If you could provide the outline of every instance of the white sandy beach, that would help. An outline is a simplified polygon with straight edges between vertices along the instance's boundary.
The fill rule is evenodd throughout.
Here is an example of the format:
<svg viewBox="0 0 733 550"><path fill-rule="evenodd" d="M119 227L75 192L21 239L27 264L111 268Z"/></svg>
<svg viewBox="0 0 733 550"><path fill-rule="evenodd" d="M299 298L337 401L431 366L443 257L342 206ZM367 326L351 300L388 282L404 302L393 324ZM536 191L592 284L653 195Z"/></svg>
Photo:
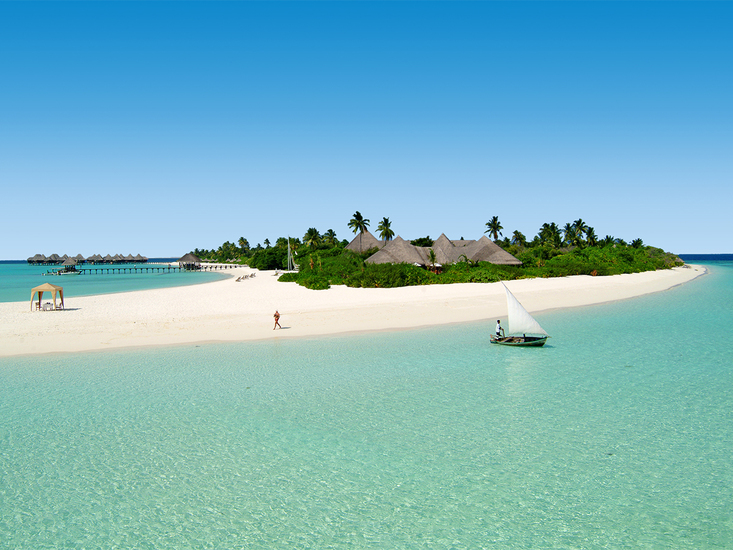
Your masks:
<svg viewBox="0 0 733 550"><path fill-rule="evenodd" d="M294 283L279 283L273 271L256 272L256 276L237 283L234 278L256 271L242 266L231 271L232 278L193 286L84 297L65 296L66 309L59 311L31 311L29 302L0 303L0 356L115 349L119 348L221 341L239 341L307 337L353 332L406 329L434 325L487 320L487 330L492 330L495 320L507 316L504 292L500 283L437 285L388 289L358 289L339 286L323 291L308 290ZM691 265L670 270L604 277L579 276L512 281L505 283L530 312L589 305L631 298L668 289L691 280L705 273L705 267ZM275 309L280 311L282 329L273 330Z"/></svg>

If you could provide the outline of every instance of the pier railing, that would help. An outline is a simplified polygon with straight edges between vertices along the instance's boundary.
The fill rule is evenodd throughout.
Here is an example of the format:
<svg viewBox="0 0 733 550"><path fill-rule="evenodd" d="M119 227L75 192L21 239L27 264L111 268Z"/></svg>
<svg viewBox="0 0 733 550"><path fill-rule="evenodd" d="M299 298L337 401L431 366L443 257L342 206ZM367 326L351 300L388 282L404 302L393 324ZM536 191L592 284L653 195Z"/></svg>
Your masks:
<svg viewBox="0 0 733 550"><path fill-rule="evenodd" d="M217 264L196 266L195 268L170 265L156 265L134 266L127 265L107 266L101 266L77 267L74 271L78 271L80 275L88 274L124 274L147 273L171 273L182 272L213 271L231 269L242 266L237 265ZM55 271L48 274L56 274Z"/></svg>

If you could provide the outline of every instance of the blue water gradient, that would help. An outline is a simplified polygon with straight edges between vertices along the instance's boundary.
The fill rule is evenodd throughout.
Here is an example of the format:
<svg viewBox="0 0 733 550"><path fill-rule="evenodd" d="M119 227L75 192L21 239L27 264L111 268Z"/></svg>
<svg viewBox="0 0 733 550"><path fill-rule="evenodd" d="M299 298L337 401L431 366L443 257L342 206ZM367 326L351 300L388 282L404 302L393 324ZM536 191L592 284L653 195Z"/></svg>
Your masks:
<svg viewBox="0 0 733 550"><path fill-rule="evenodd" d="M498 548L502 549L667 548L704 550L726 548L733 539L730 505L733 500L733 353L727 344L733 316L733 264L711 263L709 275L665 292L606 305L543 313L538 319L553 337L543 349L515 349L489 345L490 322L423 330L341 337L0 359L0 539L8 549L71 548Z"/></svg>
<svg viewBox="0 0 733 550"><path fill-rule="evenodd" d="M49 282L64 287L65 296L85 296L190 285L214 281L228 277L226 271L204 272L159 272L139 273L91 274L67 276L56 276L47 274L60 266L40 266L30 265L24 261L0 261L0 302L28 301L33 287ZM157 266L178 265L178 259L151 259L150 263L140 265Z"/></svg>

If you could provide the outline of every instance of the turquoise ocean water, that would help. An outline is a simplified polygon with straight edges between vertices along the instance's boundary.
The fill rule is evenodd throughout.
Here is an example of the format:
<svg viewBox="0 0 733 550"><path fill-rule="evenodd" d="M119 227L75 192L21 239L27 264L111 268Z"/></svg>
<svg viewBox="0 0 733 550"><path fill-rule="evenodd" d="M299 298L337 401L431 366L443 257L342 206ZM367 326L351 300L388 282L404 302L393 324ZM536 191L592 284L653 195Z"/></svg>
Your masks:
<svg viewBox="0 0 733 550"><path fill-rule="evenodd" d="M298 548L721 549L733 545L733 360L729 330L733 323L733 261L708 262L709 275L665 292L611 304L544 313L537 317L553 338L541 349L515 349L489 345L490 322L421 330L327 338L0 359L0 547L16 549Z"/></svg>
<svg viewBox="0 0 733 550"><path fill-rule="evenodd" d="M23 261L0 261L0 302L10 302L30 300L31 288L49 282L63 287L65 296L84 296L188 285L208 282L227 277L226 272L141 273L133 274L95 274L68 276L50 276L46 274L59 266L32 266ZM152 259L148 265L152 267L160 263L164 265L170 264L177 266L178 259Z"/></svg>

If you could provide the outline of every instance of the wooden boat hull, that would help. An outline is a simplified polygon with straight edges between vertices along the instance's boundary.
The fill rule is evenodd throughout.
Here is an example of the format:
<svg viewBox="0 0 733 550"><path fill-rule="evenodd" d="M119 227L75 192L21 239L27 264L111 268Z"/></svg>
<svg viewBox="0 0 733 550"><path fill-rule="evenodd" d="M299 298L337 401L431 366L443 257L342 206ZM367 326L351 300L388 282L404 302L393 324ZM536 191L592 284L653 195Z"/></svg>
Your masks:
<svg viewBox="0 0 733 550"><path fill-rule="evenodd" d="M64 275L80 275L82 271L78 271L74 270L75 271L50 271L46 273L42 274L43 275L61 276Z"/></svg>
<svg viewBox="0 0 733 550"><path fill-rule="evenodd" d="M541 347L546 343L548 336L541 336L537 337L533 336L516 336L498 337L492 334L490 338L491 343L503 345L531 347Z"/></svg>

